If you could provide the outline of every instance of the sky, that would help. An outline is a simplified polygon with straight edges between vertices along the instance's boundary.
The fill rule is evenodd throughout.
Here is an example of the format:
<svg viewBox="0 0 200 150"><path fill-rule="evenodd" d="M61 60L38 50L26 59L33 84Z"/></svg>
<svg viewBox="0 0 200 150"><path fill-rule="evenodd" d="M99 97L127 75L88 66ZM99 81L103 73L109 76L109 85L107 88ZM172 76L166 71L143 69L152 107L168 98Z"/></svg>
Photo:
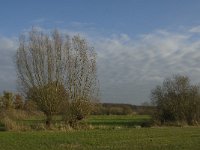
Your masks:
<svg viewBox="0 0 200 150"><path fill-rule="evenodd" d="M176 74L188 75L193 83L200 83L200 0L97 0L39 0L21 0L17 1L5 0L0 0L0 93L5 90L10 91L17 91L16 76L16 72L14 58L18 45L18 38L20 34L29 31L33 26L41 29L45 31L49 31L56 28L70 35L78 34L87 39L90 45L94 47L97 53L98 78L100 83L100 101L105 102L139 104L146 102L150 102L150 95L151 91L156 85L160 85L166 77Z"/></svg>

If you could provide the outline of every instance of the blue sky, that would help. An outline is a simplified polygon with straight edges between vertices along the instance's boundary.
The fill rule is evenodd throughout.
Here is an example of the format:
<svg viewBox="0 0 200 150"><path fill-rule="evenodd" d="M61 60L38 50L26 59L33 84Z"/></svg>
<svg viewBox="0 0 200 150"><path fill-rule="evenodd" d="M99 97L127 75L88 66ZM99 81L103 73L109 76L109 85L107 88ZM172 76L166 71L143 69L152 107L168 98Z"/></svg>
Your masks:
<svg viewBox="0 0 200 150"><path fill-rule="evenodd" d="M1 0L0 11L1 28L0 30L1 34L12 35L18 34L20 32L24 29L29 27L33 25L43 25L43 27L52 28L58 27L67 28L78 28L71 25L75 22L85 24L86 28L92 27L100 32L104 32L104 34L117 33L125 33L131 36L137 36L137 34L146 33L150 32L159 28L172 29L177 27L184 26L198 25L200 22L200 15L199 17L200 9L200 0L128 0L101 0L97 1L91 0L58 0L60 1L52 0L25 0L15 1L5 0Z"/></svg>
<svg viewBox="0 0 200 150"><path fill-rule="evenodd" d="M11 90L15 91L16 87L16 80L14 64L12 60L17 48L17 39L20 33L25 32L33 26L46 30L57 28L70 34L76 34L78 33L87 38L91 45L94 46L98 54L98 72L101 88L101 101L106 102L126 103L139 104L149 100L151 90L156 84L161 84L164 78L176 73L187 75L195 82L200 82L199 76L200 76L199 62L200 58L200 0L97 0L41 0L21 0L17 1L5 0L0 0L0 92L7 90Z"/></svg>

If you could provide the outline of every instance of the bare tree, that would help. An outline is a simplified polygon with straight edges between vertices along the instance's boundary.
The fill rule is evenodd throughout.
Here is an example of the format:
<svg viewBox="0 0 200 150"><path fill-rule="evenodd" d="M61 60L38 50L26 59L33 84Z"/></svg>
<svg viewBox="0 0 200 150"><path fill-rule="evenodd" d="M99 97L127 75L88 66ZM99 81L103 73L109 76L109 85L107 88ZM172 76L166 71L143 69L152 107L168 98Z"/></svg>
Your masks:
<svg viewBox="0 0 200 150"><path fill-rule="evenodd" d="M189 124L193 124L196 122L200 121L200 95L199 86L195 85L191 85L189 78L186 76L176 75L171 78L169 78L165 79L162 86L157 86L152 92L152 100L153 104L157 106L156 115L156 119L160 120L162 122L160 123L171 122L185 122Z"/></svg>
<svg viewBox="0 0 200 150"><path fill-rule="evenodd" d="M16 57L17 71L20 84L23 92L31 99L35 101L41 111L45 113L47 117L47 121L50 125L52 119L52 115L58 112L61 108L63 101L66 105L66 101L71 102L81 101L90 102L95 98L98 92L97 84L96 71L96 54L92 48L88 46L88 44L85 39L80 38L80 36L75 36L71 38L69 36L60 34L58 30L53 31L52 34L47 34L41 31L35 30L37 29L32 29L28 35L22 35L19 39L19 47L17 51Z"/></svg>
<svg viewBox="0 0 200 150"><path fill-rule="evenodd" d="M69 91L70 107L70 113L68 110L66 114L63 115L69 115L69 112L71 117L71 118L67 117L63 117L69 119L69 121L73 120L74 121L83 119L83 118L89 114L92 109L94 103L90 102L96 100L98 93L98 89L96 71L96 55L93 49L93 48L88 47L88 45L86 41L78 36L74 36L68 45L72 48L69 52L68 57L67 69L69 73L68 75L69 77L67 81L66 80L68 87Z"/></svg>

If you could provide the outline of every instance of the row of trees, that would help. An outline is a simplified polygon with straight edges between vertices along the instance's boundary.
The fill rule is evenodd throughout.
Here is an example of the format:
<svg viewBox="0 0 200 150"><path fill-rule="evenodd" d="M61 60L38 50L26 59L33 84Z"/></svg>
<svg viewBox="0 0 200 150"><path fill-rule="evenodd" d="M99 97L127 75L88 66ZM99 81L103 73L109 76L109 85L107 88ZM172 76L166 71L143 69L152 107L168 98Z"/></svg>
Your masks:
<svg viewBox="0 0 200 150"><path fill-rule="evenodd" d="M45 114L47 119L46 122L47 126L50 126L52 121L52 116L61 112L69 122L71 122L82 119L91 112L92 106L97 99L98 91L97 73L96 64L96 54L92 47L89 46L85 39L80 38L80 36L75 36L71 37L67 35L63 35L57 30L55 30L50 34L39 31L33 28L29 33L21 36L19 40L19 47L17 51L16 58L17 72L21 91L27 99L34 101L37 105L40 111L41 111Z"/></svg>
<svg viewBox="0 0 200 150"><path fill-rule="evenodd" d="M163 124L171 122L176 122L190 124L198 124L200 121L200 86L191 84L190 79L186 76L178 75L174 75L174 76L170 78L166 78L161 86L157 86L156 88L152 90L151 98L153 103L156 107L155 116L154 114L155 119L159 121Z"/></svg>
<svg viewBox="0 0 200 150"><path fill-rule="evenodd" d="M139 106L129 104L111 103L102 103L98 105L97 105L96 109L92 112L92 114L97 115L131 115L135 114L144 115L152 115L155 109L155 107L154 106L150 106L149 103L147 106L147 104Z"/></svg>
<svg viewBox="0 0 200 150"><path fill-rule="evenodd" d="M104 104L99 104L97 108L92 112L92 114L97 115L129 115L133 114L133 110L131 106L133 105L126 104L122 104L106 103L102 103Z"/></svg>
<svg viewBox="0 0 200 150"><path fill-rule="evenodd" d="M12 94L14 93L4 91L2 96L0 96L0 110L16 109L24 109L25 106L23 105L25 104L22 97L18 94Z"/></svg>

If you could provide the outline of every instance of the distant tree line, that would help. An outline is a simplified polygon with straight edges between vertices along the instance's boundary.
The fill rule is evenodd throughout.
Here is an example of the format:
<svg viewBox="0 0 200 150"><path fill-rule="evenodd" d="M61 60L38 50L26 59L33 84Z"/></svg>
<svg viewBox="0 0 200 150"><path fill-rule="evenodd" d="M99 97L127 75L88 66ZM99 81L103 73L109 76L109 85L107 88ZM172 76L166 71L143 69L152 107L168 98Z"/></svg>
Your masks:
<svg viewBox="0 0 200 150"><path fill-rule="evenodd" d="M8 110L16 109L17 110L23 110L28 112L26 113L33 113L39 111L35 102L31 100L23 99L25 98L21 95L20 94L7 91L4 91L2 95L0 95L0 112L2 112Z"/></svg>
<svg viewBox="0 0 200 150"><path fill-rule="evenodd" d="M97 115L132 115L136 114L143 115L149 115L153 114L153 113L155 109L155 107L153 106L140 106L128 104L124 104L108 103L102 103L98 104L92 113L92 114Z"/></svg>
<svg viewBox="0 0 200 150"><path fill-rule="evenodd" d="M15 109L24 109L25 107L25 102L22 97L22 96L18 94L14 94L11 92L4 91L2 95L0 97L0 110Z"/></svg>

